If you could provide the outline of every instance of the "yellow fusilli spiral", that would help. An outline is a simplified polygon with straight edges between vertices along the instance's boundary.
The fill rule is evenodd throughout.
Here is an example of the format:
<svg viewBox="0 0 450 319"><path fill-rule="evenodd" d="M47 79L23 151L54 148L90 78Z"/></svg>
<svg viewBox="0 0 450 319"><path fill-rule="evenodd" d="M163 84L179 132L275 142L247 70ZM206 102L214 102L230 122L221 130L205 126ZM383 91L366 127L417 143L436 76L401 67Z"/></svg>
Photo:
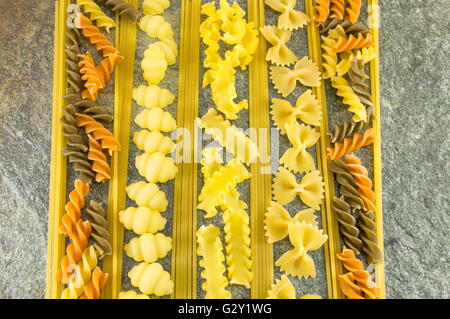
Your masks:
<svg viewBox="0 0 450 319"><path fill-rule="evenodd" d="M171 157L165 157L162 153L156 152L154 153L145 153L136 157L135 165L140 175L146 178L148 182L153 183L164 183L169 180L174 179L177 173L178 169Z"/></svg>
<svg viewBox="0 0 450 319"><path fill-rule="evenodd" d="M151 37L161 39L169 38L173 38L174 33L171 26L162 16L158 15L146 15L142 18L141 18L138 24L141 30L147 33Z"/></svg>
<svg viewBox="0 0 450 319"><path fill-rule="evenodd" d="M110 28L112 28L116 27L114 20L107 16L96 3L92 0L78 0L76 1L77 5L84 7L83 8L84 12L89 14L90 18L90 20L94 21L99 28L103 26L108 33L109 33Z"/></svg>
<svg viewBox="0 0 450 319"><path fill-rule="evenodd" d="M138 105L151 109L156 107L163 108L173 103L175 96L168 90L155 85L146 86L142 85L137 88L134 88L132 92L132 96Z"/></svg>
<svg viewBox="0 0 450 319"><path fill-rule="evenodd" d="M138 265L132 268L128 275L131 281L131 283L134 287L138 287L141 292L145 294L153 294L157 296L162 296L171 294L173 291L174 285L170 277L170 274L166 271L163 268L159 263L153 263L151 264L143 262Z"/></svg>
<svg viewBox="0 0 450 319"><path fill-rule="evenodd" d="M157 185L153 183L148 183L144 181L139 181L131 184L126 187L126 191L129 198L135 201L138 206L145 206L153 210L160 212L164 212L167 208L168 202L165 193L161 191Z"/></svg>
<svg viewBox="0 0 450 319"><path fill-rule="evenodd" d="M176 120L172 117L170 113L164 111L160 108L153 108L151 109L146 109L141 112L137 115L135 119L135 123L142 128L147 129L151 131L157 131L168 132L173 131L176 127Z"/></svg>
<svg viewBox="0 0 450 319"><path fill-rule="evenodd" d="M338 58L336 53L332 50L333 44L334 46L335 41L329 37L322 36L322 46L323 52L322 56L323 60L322 67L323 65L324 71L322 77L325 79L335 76L337 71Z"/></svg>
<svg viewBox="0 0 450 319"><path fill-rule="evenodd" d="M160 258L164 258L167 254L172 248L172 239L160 233L153 234L149 233L145 233L139 237L133 238L129 243L125 245L124 250L128 256L138 262L144 261L148 263L152 263L156 261Z"/></svg>
<svg viewBox="0 0 450 319"><path fill-rule="evenodd" d="M144 54L144 58L141 62L141 67L143 71L143 76L150 86L151 85L158 84L165 76L165 72L168 66L165 56L164 52L162 50L159 46L150 45L148 49L145 50Z"/></svg>
<svg viewBox="0 0 450 319"><path fill-rule="evenodd" d="M145 233L155 233L165 228L166 223L166 219L157 211L152 210L147 207L130 207L120 212L119 213L119 220L124 226L128 230L133 230L136 234L141 235Z"/></svg>
<svg viewBox="0 0 450 319"><path fill-rule="evenodd" d="M175 146L174 142L168 137L161 134L160 132L144 130L141 130L134 133L133 140L139 150L142 150L148 153L160 152L165 155L170 153L174 150Z"/></svg>
<svg viewBox="0 0 450 319"><path fill-rule="evenodd" d="M108 278L108 274L107 273L103 273L101 269L97 266L92 273L90 281L85 285L84 290L84 294L79 298L82 299L100 299L100 295L101 291L104 287L106 284Z"/></svg>
<svg viewBox="0 0 450 319"><path fill-rule="evenodd" d="M354 114L353 119L356 123L362 121L367 122L367 110L353 90L349 85L348 81L342 77L332 77L331 81L332 85L337 91L337 95L343 98L343 103L349 106L348 110Z"/></svg>

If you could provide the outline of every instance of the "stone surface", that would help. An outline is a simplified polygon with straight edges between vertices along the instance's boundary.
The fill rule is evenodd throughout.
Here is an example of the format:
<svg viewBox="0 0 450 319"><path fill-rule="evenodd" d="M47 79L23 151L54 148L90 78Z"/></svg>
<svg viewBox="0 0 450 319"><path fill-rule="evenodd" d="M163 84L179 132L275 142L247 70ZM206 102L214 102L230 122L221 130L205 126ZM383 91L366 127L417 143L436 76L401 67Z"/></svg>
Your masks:
<svg viewBox="0 0 450 319"><path fill-rule="evenodd" d="M448 231L449 227L448 168L447 160L449 156L448 135L448 58L446 53L449 49L447 12L449 8L448 1L412 1L390 0L382 3L381 48L381 87L383 154L383 192L387 295L391 298L449 298L449 267ZM53 48L53 25L54 9L52 1L0 1L0 84L0 257L0 298L43 298L45 289L48 196L50 153ZM319 278L294 282L301 292L325 294L323 256L320 251L315 254ZM177 65L170 67L163 85L176 92ZM144 50L151 40L138 30L138 47L136 61L141 61ZM299 42L290 41L290 45L300 57L307 53L304 41L306 32L301 33ZM131 159L138 153L132 144L130 150L129 182L139 178ZM246 95L245 73L238 74L237 87L241 97ZM202 102L199 113L203 114L208 107L209 90L203 90L200 96ZM175 4L164 16L171 22L177 21L179 9ZM125 272L135 263L125 257L124 272L124 289L130 286ZM276 246L276 257L289 248L288 244L283 242ZM135 85L143 84L138 63L135 72ZM243 289L234 289L233 294L237 297L244 297L249 294ZM275 23L274 13L268 10L266 17L269 23ZM167 270L171 259L170 254L162 262ZM247 196L248 184L243 183L241 191ZM96 190L94 196L101 196L107 189ZM111 98L111 90L106 90L105 102ZM287 141L281 142L282 152L287 146ZM133 117L139 108L133 103ZM176 102L169 109L174 115ZM242 112L242 122L246 121L246 112ZM174 23L175 35L180 26ZM171 226L170 221L166 228L167 235ZM165 188L168 192L173 186L169 184ZM127 232L126 241L133 236ZM303 7L302 1L298 1L299 8ZM203 220L199 212L199 224ZM220 219L212 220L219 225Z"/></svg>

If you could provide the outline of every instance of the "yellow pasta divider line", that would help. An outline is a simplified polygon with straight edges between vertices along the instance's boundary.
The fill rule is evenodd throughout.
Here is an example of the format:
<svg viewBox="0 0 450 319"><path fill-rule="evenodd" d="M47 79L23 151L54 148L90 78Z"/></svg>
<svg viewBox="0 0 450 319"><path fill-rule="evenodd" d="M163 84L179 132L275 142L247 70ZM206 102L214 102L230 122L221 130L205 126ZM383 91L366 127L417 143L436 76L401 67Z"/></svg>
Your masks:
<svg viewBox="0 0 450 319"><path fill-rule="evenodd" d="M264 215L271 199L271 173L265 174L261 171L264 163L261 162L262 157L266 155L270 157L270 133L268 85L267 64L265 59L266 51L265 40L260 35L258 46L253 59L249 67L249 109L250 127L257 130L257 134L259 149L261 154L256 163L250 165L251 178L250 183L250 212L252 267L253 277L251 287L251 298L258 299L266 298L269 290L273 281L273 246L267 242L264 227ZM248 0L248 21L254 23L257 30L264 25L264 0ZM265 141L261 141L259 134L261 129L266 129ZM267 152L261 152L261 145L267 145Z"/></svg>
<svg viewBox="0 0 450 319"><path fill-rule="evenodd" d="M132 95L136 42L136 24L131 23L126 17L121 17L117 16L116 39L115 45L124 58L124 62L116 66L115 73L114 127L114 134L119 140L121 144L121 151L113 153L111 160L111 178L109 186L108 207L107 213L108 225L108 229L111 237L112 251L112 255L105 257L103 265L104 272L109 273L109 279L104 290L104 298L116 298L121 290L122 264L124 233L123 225L119 221L119 212L125 208L126 202L126 192L125 190L127 182L128 162L130 127L132 104ZM129 0L128 2L137 8L138 0Z"/></svg>
<svg viewBox="0 0 450 319"><path fill-rule="evenodd" d="M67 164L66 159L62 154L62 150L65 140L62 134L62 126L60 122L65 104L65 102L62 97L65 95L66 83L65 65L64 56L64 43L66 28L66 15L67 0L55 1L54 67L53 93L52 114L52 128L51 161L49 200L49 220L48 233L47 256L46 292L45 297L53 299L60 297L62 289L62 284L54 279L65 250L65 241L64 236L59 234L59 226L64 210L66 195L66 168Z"/></svg>
<svg viewBox="0 0 450 319"><path fill-rule="evenodd" d="M322 161L322 171L325 183L325 199L327 218L327 227L329 239L328 249L330 266L331 284L327 283L331 288L330 298L339 299L345 298L340 290L338 282L338 276L343 273L342 265L335 255L341 251L339 227L336 219L332 211L331 201L335 193L335 186L333 173L328 170L327 161L327 147L329 147L329 140L326 134L328 131L328 119L326 95L324 83L322 78L322 85L315 90L319 101L322 107L323 116L322 120L320 149ZM371 78L371 88L372 96L375 108L376 118L373 124L377 137L373 145L374 155L374 189L376 196L376 200L375 204L377 208L376 220L378 241L379 248L383 251L382 197L381 154L380 106L379 99L379 46L378 21L378 0L368 0L369 19L373 25L371 28L374 38L375 48L378 56L372 61L370 66ZM309 34L310 54L312 53L314 62L318 65L320 71L322 71L321 42L318 28L311 25ZM375 265L375 280L379 287L379 298L385 298L384 264L380 263ZM312 20L314 13L313 0L305 0L306 11Z"/></svg>
<svg viewBox="0 0 450 319"><path fill-rule="evenodd" d="M334 254L336 247L336 242L338 248L339 242L335 233L335 229L332 225L331 199L329 195L334 188L333 174L328 170L327 161L327 142L328 122L325 87L323 78L320 87L311 88L314 94L315 94L322 108L322 122L319 128L320 136L320 140L316 145L316 153L318 168L324 180L325 197L321 206L321 214L322 228L329 238L324 245L324 254L327 282L327 288L328 298L332 298L337 295L338 288L332 279L336 268L336 262L335 258L331 258ZM308 48L310 58L321 68L320 36L312 18L314 14L314 10L311 0L305 0L305 4L306 14L311 18L311 22L307 26Z"/></svg>
<svg viewBox="0 0 450 319"><path fill-rule="evenodd" d="M185 129L188 136L179 131L177 140L178 173L175 180L173 223L172 277L175 285L172 298L181 299L191 299L196 298L197 286L197 279L196 268L197 264L196 245L197 215L197 175L196 152L196 131L194 125L198 112L199 59L200 41L199 32L189 32L193 30L199 30L200 22L200 0L183 0L182 5L180 45L179 89L178 96L177 127Z"/></svg>

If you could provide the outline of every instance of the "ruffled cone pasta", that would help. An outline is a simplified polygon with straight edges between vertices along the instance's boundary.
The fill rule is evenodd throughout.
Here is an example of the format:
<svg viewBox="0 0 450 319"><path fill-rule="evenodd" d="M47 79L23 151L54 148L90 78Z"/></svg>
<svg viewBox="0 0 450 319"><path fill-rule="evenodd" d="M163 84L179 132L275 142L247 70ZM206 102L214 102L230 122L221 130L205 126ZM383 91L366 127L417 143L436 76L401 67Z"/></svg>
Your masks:
<svg viewBox="0 0 450 319"><path fill-rule="evenodd" d="M165 157L162 153L156 152L154 153L145 153L136 157L135 165L140 175L146 178L147 181L151 183L164 183L169 180L174 179L177 173L178 169L171 157Z"/></svg>
<svg viewBox="0 0 450 319"><path fill-rule="evenodd" d="M160 152L164 155L171 153L175 148L175 143L168 137L163 135L159 132L155 131L141 130L134 133L133 137L133 141L136 145L139 150L142 150L148 153Z"/></svg>
<svg viewBox="0 0 450 319"><path fill-rule="evenodd" d="M131 239L129 243L124 246L124 250L129 258L133 258L136 262L144 261L148 263L152 263L156 261L160 258L164 258L167 254L172 248L172 239L160 233L153 234L149 233L146 233L138 237Z"/></svg>
<svg viewBox="0 0 450 319"><path fill-rule="evenodd" d="M139 288L140 291L145 294L153 294L157 296L162 296L171 294L173 292L174 284L170 277L170 274L166 271L163 268L159 263L154 263L150 264L145 262L143 262L138 265L133 267L128 274L128 278L129 277L133 286Z"/></svg>
<svg viewBox="0 0 450 319"><path fill-rule="evenodd" d="M138 206L145 206L153 210L160 212L164 212L167 208L168 202L165 193L161 191L157 185L153 183L148 183L144 181L140 181L135 183L130 184L126 187L126 191L129 198L135 201Z"/></svg>
<svg viewBox="0 0 450 319"><path fill-rule="evenodd" d="M132 96L138 105L143 106L149 109L156 108L154 107L164 108L169 105L173 103L175 96L168 90L155 85L146 86L142 85L137 88L134 88L132 92Z"/></svg>
<svg viewBox="0 0 450 319"><path fill-rule="evenodd" d="M130 207L120 212L119 213L119 221L123 224L125 228L129 230L133 230L136 234L141 235L145 233L155 233L165 228L166 223L166 219L162 217L160 213L151 209L147 207Z"/></svg>
<svg viewBox="0 0 450 319"><path fill-rule="evenodd" d="M142 111L137 115L135 119L135 123L142 128L147 129L151 131L156 131L169 132L173 131L176 127L176 120L172 117L170 113L164 111L160 108L154 108L150 109L146 109Z"/></svg>

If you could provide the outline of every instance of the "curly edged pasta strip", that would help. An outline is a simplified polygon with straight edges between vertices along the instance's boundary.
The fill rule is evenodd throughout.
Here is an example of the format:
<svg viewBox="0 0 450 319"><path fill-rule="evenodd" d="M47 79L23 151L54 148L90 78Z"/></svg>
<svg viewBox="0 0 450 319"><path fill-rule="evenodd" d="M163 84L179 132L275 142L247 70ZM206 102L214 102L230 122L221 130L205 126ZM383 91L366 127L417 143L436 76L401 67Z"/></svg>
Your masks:
<svg viewBox="0 0 450 319"><path fill-rule="evenodd" d="M114 46L98 28L92 24L91 20L82 14L80 12L75 18L73 22L76 28L81 29L84 36L89 39L90 43L95 45L97 50L102 52L103 57L106 57L110 55L115 55L120 56L119 52ZM121 61L120 58L115 61L119 63L123 60L123 56Z"/></svg>
<svg viewBox="0 0 450 319"><path fill-rule="evenodd" d="M91 169L96 173L95 180L99 183L104 183L110 179L110 167L107 161L107 159L102 150L101 144L90 135L88 134L89 141L89 145L88 160L92 161L92 165Z"/></svg>
<svg viewBox="0 0 450 319"><path fill-rule="evenodd" d="M120 151L121 147L120 142L114 137L112 133L108 130L100 123L95 120L90 116L85 114L76 113L76 125L79 127L84 127L87 135L93 133L94 139L101 141L101 145L103 149L107 149L110 155L115 151Z"/></svg>
<svg viewBox="0 0 450 319"><path fill-rule="evenodd" d="M223 246L220 237L220 229L212 224L207 226L203 225L197 230L197 253L201 258L199 262L200 267L204 269L201 273L201 278L205 280L202 285L202 290L206 292L205 298L208 299L214 298L215 299L227 299L231 298L231 293L226 288L228 285L228 280L224 273L226 269L224 265L225 257L223 253Z"/></svg>
<svg viewBox="0 0 450 319"><path fill-rule="evenodd" d="M304 13L296 10L294 8L296 4L296 0L265 0L265 4L272 8L274 10L281 13L278 19L278 27L282 29L292 30L300 28L310 22L310 18Z"/></svg>
<svg viewBox="0 0 450 319"><path fill-rule="evenodd" d="M359 33L356 38L352 33L348 38L339 38L336 42L332 49L333 51L337 53L357 49L365 48L374 46L373 37L371 33L367 34L365 38L363 34Z"/></svg>
<svg viewBox="0 0 450 319"><path fill-rule="evenodd" d="M315 9L316 13L313 18L317 23L318 25L326 21L330 13L330 0L316 0L316 4Z"/></svg>
<svg viewBox="0 0 450 319"><path fill-rule="evenodd" d="M65 42L64 45L64 50L66 54L65 63L66 61L65 71L67 75L68 87L70 91L77 92L81 92L84 87L84 82L81 77L80 70L78 64L80 59L78 55L81 52L79 47L81 39L81 35L77 29L70 26L67 27Z"/></svg>
<svg viewBox="0 0 450 319"><path fill-rule="evenodd" d="M140 291L144 294L153 294L159 296L169 295L173 292L174 284L170 277L170 273L164 270L160 263L155 262L150 264L145 262L143 262L138 265L134 266L128 274L129 279L130 278L132 286L138 287Z"/></svg>
<svg viewBox="0 0 450 319"><path fill-rule="evenodd" d="M324 197L324 187L323 178L317 170L311 172L307 174L301 179L300 183L297 183L295 176L284 167L280 167L279 171L273 181L272 189L273 191L274 200L283 205L290 203L297 196L308 206L317 211L320 207L321 202Z"/></svg>
<svg viewBox="0 0 450 319"><path fill-rule="evenodd" d="M304 210L299 212L293 217L290 216L289 212L276 202L272 201L270 206L265 214L264 227L266 231L266 237L268 237L268 242L273 243L281 240L285 238L288 234L288 225L297 221L301 223L303 221L314 226L318 226L318 222L316 220L317 217L314 213L314 209L310 208Z"/></svg>
<svg viewBox="0 0 450 319"><path fill-rule="evenodd" d="M363 105L366 107L368 122L374 121L374 115L375 115L373 102L372 101L372 97L369 91L369 85L366 80L370 77L365 73L364 67L365 63L363 59L354 59L351 63L351 67L348 73L348 77L350 86L358 97Z"/></svg>
<svg viewBox="0 0 450 319"><path fill-rule="evenodd" d="M272 99L271 109L270 113L276 127L280 130L281 134L286 134L286 130L285 125L295 123L297 118L303 122L310 125L317 126L321 126L321 119L322 111L316 96L312 94L312 90L309 89L302 94L297 100L295 106L291 105L289 101L275 98Z"/></svg>
<svg viewBox="0 0 450 319"><path fill-rule="evenodd" d="M88 206L87 211L91 218L91 224L93 231L92 236L95 241L94 246L99 255L98 258L102 260L105 255L111 255L112 251L112 247L110 241L110 235L108 229L108 224L106 218L106 213L101 203L91 200Z"/></svg>
<svg viewBox="0 0 450 319"><path fill-rule="evenodd" d="M85 82L85 89L82 93L82 97L85 99L89 99L94 101L97 99L99 91L104 88L104 83L101 78L92 56L88 51L85 55L79 54L81 61L79 62L80 72L82 74L82 78Z"/></svg>
<svg viewBox="0 0 450 319"><path fill-rule="evenodd" d="M360 14L362 2L361 0L348 0L348 7L346 10L347 14L345 18L345 20L347 20L355 24L358 19Z"/></svg>
<svg viewBox="0 0 450 319"><path fill-rule="evenodd" d="M77 264L75 272L73 276L69 280L66 288L62 291L61 295L61 299L76 299L83 293L85 285L90 280L92 271L96 268L98 260L97 257L97 253L93 246L88 246L83 252L82 256L82 260Z"/></svg>
<svg viewBox="0 0 450 319"><path fill-rule="evenodd" d="M357 157L353 155L346 155L344 160L347 165L348 169L351 175L353 175L354 181L358 188L358 191L365 204L363 208L366 211L372 211L376 213L377 211L375 204L375 194L373 190L373 184L368 176L368 172L366 168L362 165L361 160Z"/></svg>
<svg viewBox="0 0 450 319"><path fill-rule="evenodd" d="M329 18L334 19L342 20L344 19L345 9L345 0L330 0L330 13Z"/></svg>
<svg viewBox="0 0 450 319"><path fill-rule="evenodd" d="M114 20L107 16L101 9L94 1L95 0L76 0L77 5L81 6L86 14L89 14L91 20L95 22L98 27L104 27L107 32L109 33L111 28L117 27L114 21Z"/></svg>
<svg viewBox="0 0 450 319"><path fill-rule="evenodd" d="M376 299L378 296L378 289L377 285L373 282L370 274L364 269L364 265L360 260L356 258L355 254L352 250L348 249L344 249L341 253L336 254L337 258L340 259L345 269L347 269L353 276L348 277L349 281L355 284L359 287L360 291L360 296L366 299Z"/></svg>
<svg viewBox="0 0 450 319"><path fill-rule="evenodd" d="M56 274L56 279L64 283L67 283L70 275L75 271L76 264L80 261L82 257L82 253L87 246L88 242L88 238L91 236L92 230L91 226L89 221L84 221L80 219L76 222L75 228L70 237L72 241L66 248L66 253L61 260L60 267Z"/></svg>
<svg viewBox="0 0 450 319"><path fill-rule="evenodd" d="M82 299L100 299L101 295L101 291L104 287L106 284L108 278L108 274L107 273L103 273L101 269L98 267L96 267L93 272L90 280L84 287L84 294L79 298Z"/></svg>
<svg viewBox="0 0 450 319"><path fill-rule="evenodd" d="M337 95L343 98L343 103L348 106L348 111L354 114L352 118L355 122L361 122L359 121L367 122L367 111L365 107L359 98L350 86L349 82L345 78L341 77L333 76L331 80L332 87L337 90Z"/></svg>
<svg viewBox="0 0 450 319"><path fill-rule="evenodd" d="M370 32L370 30L365 24L361 22L353 23L349 21L340 19L333 18L335 19L330 19L321 25L320 26L320 33L325 33L329 31L330 30L334 29L339 25L344 29L347 34L351 34L356 35L360 33L364 34L364 35Z"/></svg>
<svg viewBox="0 0 450 319"><path fill-rule="evenodd" d="M69 200L65 206L65 213L62 217L61 226L60 224L59 232L64 235L69 237L75 232L76 224L80 220L81 216L81 210L85 204L85 198L89 192L89 184L85 183L80 180L75 180L75 187L69 194Z"/></svg>
<svg viewBox="0 0 450 319"><path fill-rule="evenodd" d="M129 3L123 0L96 0L96 2L101 3L103 3L111 7L112 11L113 11L120 15L125 15L129 18L132 23L136 23L138 18L140 15L139 11L132 5Z"/></svg>
<svg viewBox="0 0 450 319"><path fill-rule="evenodd" d="M112 122L114 118L108 110L104 107L99 105L95 102L90 100L79 100L81 101L74 102L73 105L79 109L81 113L86 114L90 116L95 120L102 123L106 124Z"/></svg>
<svg viewBox="0 0 450 319"><path fill-rule="evenodd" d="M366 146L372 144L376 138L375 131L373 128L369 128L362 134L356 134L351 138L345 138L343 143L336 143L334 148L328 148L327 158L330 160L334 160L343 156L349 154L354 151Z"/></svg>
<svg viewBox="0 0 450 319"><path fill-rule="evenodd" d="M361 252L362 242L359 238L359 230L356 226L356 220L351 213L351 208L349 204L343 198L339 198L335 196L333 198L332 207L334 211L339 225L339 229L342 236L343 243L353 251L357 254Z"/></svg>
<svg viewBox="0 0 450 319"><path fill-rule="evenodd" d="M73 104L68 104L63 112L63 116L60 121L62 126L63 135L66 139L67 146L62 151L63 155L68 157L70 163L73 163L75 171L79 173L79 179L84 182L91 183L95 175L91 168L91 164L87 156L88 147L84 138L80 133L76 125L75 114L76 110Z"/></svg>
<svg viewBox="0 0 450 319"><path fill-rule="evenodd" d="M288 224L289 239L294 248L285 253L276 261L275 265L280 267L280 270L285 272L286 274L300 278L316 277L314 261L311 256L308 255L308 252L318 250L328 239L328 235L323 234L323 230L319 230L317 226L314 226L305 222L297 222Z"/></svg>
<svg viewBox="0 0 450 319"><path fill-rule="evenodd" d="M336 177L335 179L339 186L339 191L342 196L347 203L352 207L356 209L360 209L364 207L364 201L361 196L355 183L352 175L349 171L348 165L344 161L337 159L329 163L328 168L334 173Z"/></svg>
<svg viewBox="0 0 450 319"><path fill-rule="evenodd" d="M369 264L375 263L379 263L383 262L383 254L378 245L378 239L375 220L375 214L371 211L366 212L360 211L359 216L358 222L358 226L360 230L360 238L363 244L363 250L366 254Z"/></svg>

